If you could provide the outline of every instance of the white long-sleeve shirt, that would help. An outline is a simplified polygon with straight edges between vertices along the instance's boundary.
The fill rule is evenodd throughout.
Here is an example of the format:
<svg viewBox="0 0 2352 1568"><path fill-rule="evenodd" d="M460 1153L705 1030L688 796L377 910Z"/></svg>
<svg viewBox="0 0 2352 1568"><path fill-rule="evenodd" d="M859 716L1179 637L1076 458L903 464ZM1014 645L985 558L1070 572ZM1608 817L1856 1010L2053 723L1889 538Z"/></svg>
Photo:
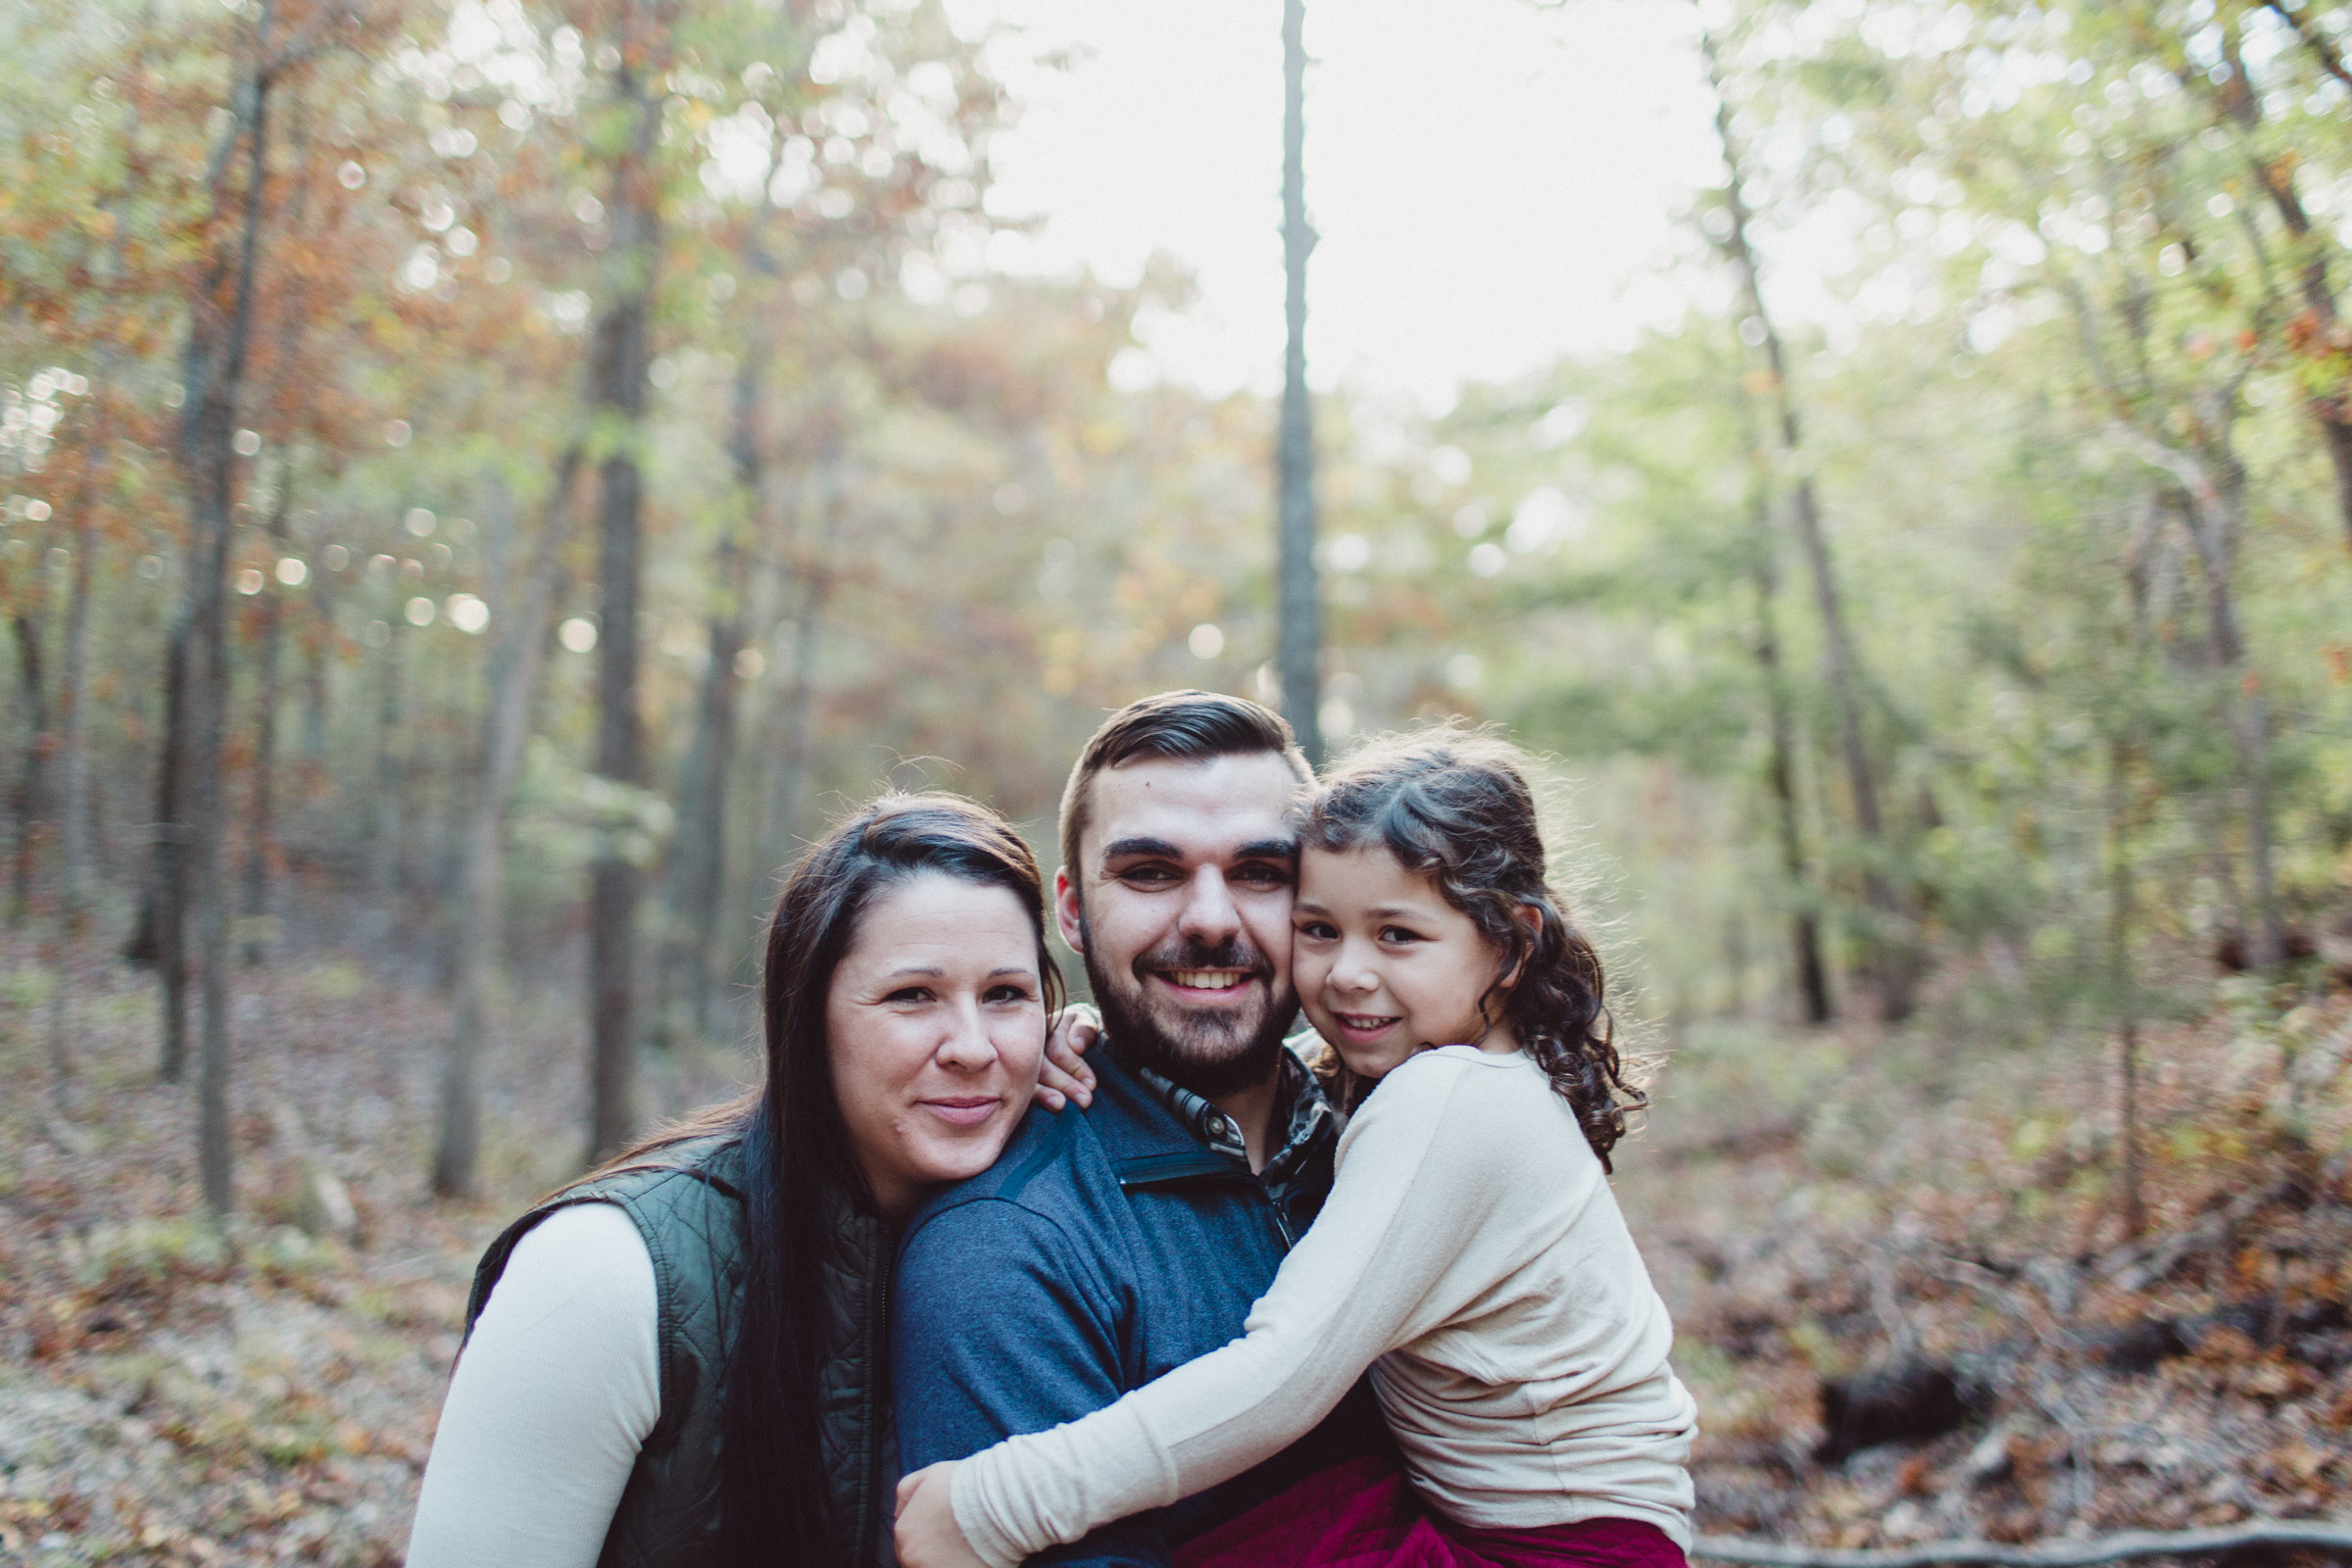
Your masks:
<svg viewBox="0 0 2352 1568"><path fill-rule="evenodd" d="M1446 1516L1472 1528L1533 1528L1605 1516L1650 1521L1688 1547L1694 1403L1668 1365L1672 1326L1575 1116L1528 1055L1456 1045L1421 1054L1393 1071L1356 1113L1340 1145L1336 1179L1328 1202L1246 1321L1244 1337L1076 1421L1001 1444L962 1463L952 1478L951 1502L965 1537L992 1568L1004 1568L1116 1518L1175 1501L1235 1475L1298 1440L1329 1411L1367 1366L1413 1483Z"/></svg>
<svg viewBox="0 0 2352 1568"><path fill-rule="evenodd" d="M472 1331L449 1389L426 1467L409 1545L407 1568L594 1568L642 1445L659 1419L658 1297L651 1257L632 1220L612 1203L592 1202L558 1208L518 1242Z"/></svg>

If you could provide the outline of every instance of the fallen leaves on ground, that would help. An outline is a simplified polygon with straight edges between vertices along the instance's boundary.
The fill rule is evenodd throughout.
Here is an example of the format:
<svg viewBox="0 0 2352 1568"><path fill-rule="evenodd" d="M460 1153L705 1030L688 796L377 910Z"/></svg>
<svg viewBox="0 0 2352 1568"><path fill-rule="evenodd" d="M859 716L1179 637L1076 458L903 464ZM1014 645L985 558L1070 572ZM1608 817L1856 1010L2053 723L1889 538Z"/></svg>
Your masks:
<svg viewBox="0 0 2352 1568"><path fill-rule="evenodd" d="M57 1568L86 1563L385 1565L399 1563L479 1248L533 1196L567 1177L580 1147L582 1024L562 999L518 1002L488 1054L484 1199L468 1203L435 1202L424 1190L447 1008L425 985L373 975L345 958L317 958L237 973L234 1074L239 1213L224 1232L205 1218L197 1194L193 1088L157 1082L158 1002L147 975L109 967L72 999L70 1110L58 1111L46 1054L47 977L26 946L0 941L0 1074L12 1087L0 1101L0 1561ZM723 1054L654 1054L648 1100L664 1112L724 1090L741 1063Z"/></svg>
<svg viewBox="0 0 2352 1568"><path fill-rule="evenodd" d="M2281 999L2235 981L2210 1015L2148 1033L2139 1090L2145 1226L2124 1234L2113 1043L2079 1036L1959 1053L1936 1033L1695 1031L1664 1078L1651 1131L1620 1159L1620 1195L1678 1324L1677 1361L1702 1406L1695 1465L1701 1530L1858 1547L1968 1536L2019 1542L2122 1529L2217 1526L2255 1516L2330 1516L2352 1484L2352 1105L2343 1065L2352 1044L2352 999Z"/></svg>

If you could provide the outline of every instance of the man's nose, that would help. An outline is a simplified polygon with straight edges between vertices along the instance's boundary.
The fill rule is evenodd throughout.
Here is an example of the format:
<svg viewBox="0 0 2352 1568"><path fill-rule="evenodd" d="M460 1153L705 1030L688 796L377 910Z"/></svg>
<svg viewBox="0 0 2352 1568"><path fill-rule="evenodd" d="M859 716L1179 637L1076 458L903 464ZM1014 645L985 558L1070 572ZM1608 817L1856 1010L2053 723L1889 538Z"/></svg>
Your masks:
<svg viewBox="0 0 2352 1568"><path fill-rule="evenodd" d="M1194 875L1188 887L1186 900L1180 918L1180 931L1188 938L1203 944L1222 944L1239 933L1241 921L1231 892L1221 868L1205 865Z"/></svg>

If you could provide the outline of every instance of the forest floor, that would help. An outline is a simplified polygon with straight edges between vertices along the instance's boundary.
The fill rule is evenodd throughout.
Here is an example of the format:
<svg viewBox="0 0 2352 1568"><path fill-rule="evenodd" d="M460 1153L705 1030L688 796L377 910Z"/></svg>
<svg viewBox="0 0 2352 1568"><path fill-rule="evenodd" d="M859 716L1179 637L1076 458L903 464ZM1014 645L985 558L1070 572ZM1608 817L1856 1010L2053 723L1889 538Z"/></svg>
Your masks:
<svg viewBox="0 0 2352 1568"><path fill-rule="evenodd" d="M552 1002L519 1001L485 1062L485 1139L480 1201L435 1202L425 1189L448 1007L426 985L395 983L335 958L240 971L235 985L238 1220L225 1247L199 1215L193 1084L159 1084L156 988L149 976L120 967L83 979L74 1009L71 1117L56 1110L47 1042L47 978L27 947L0 949L0 1563L398 1564L420 1473L454 1355L473 1260L508 1218L575 1170L584 1119L579 1017ZM645 1101L658 1115L731 1092L749 1058L714 1052L648 1054Z"/></svg>
<svg viewBox="0 0 2352 1568"><path fill-rule="evenodd" d="M1678 1327L1676 1362L1702 1409L1695 1462L1700 1530L1847 1547L1964 1538L2009 1541L2335 1515L2352 1483L2352 997L2223 980L2209 1013L2143 1033L2140 1077L2143 1228L2126 1235L2117 1151L2117 1055L2113 1042L2079 1038L2004 1047L1947 1025L1882 1034L1693 1030L1664 1075L1653 1126L1620 1157L1619 1193Z"/></svg>
<svg viewBox="0 0 2352 1568"><path fill-rule="evenodd" d="M2004 1539L2320 1513L2352 1487L2352 1196L2346 1172L2352 1001L2325 1000L2285 1012L2245 989L2210 1016L2146 1040L2146 1230L2124 1239L2112 1176L2111 1062L2094 1047L1951 1049L1931 1034L1694 1029L1663 1080L1653 1126L1621 1150L1619 1191L1681 1332L1676 1360L1702 1405L1696 1465L1701 1529L1851 1545L1975 1534ZM68 1113L57 1110L46 1043L48 978L27 945L0 949L0 1563L398 1563L475 1255L508 1216L566 1174L581 1124L576 1016L554 1003L521 1004L488 1062L484 1198L436 1203L423 1191L445 1005L427 989L328 959L241 972L237 980L239 1204L227 1246L197 1217L192 1090L159 1084L153 985L126 969L79 978ZM671 1111L724 1091L748 1058L714 1051L649 1057L649 1106ZM1847 1397L1843 1439L1824 1419L1824 1395Z"/></svg>

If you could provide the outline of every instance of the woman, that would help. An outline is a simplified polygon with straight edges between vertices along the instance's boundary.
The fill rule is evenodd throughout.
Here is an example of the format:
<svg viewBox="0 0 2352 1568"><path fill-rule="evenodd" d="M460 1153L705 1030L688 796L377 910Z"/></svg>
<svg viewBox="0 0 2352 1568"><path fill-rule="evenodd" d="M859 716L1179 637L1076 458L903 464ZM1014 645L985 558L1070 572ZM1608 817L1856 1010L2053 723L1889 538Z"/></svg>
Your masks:
<svg viewBox="0 0 2352 1568"><path fill-rule="evenodd" d="M1045 945L1042 881L1032 853L1003 817L969 801L938 795L884 795L836 827L791 873L769 931L763 976L764 1084L653 1139L540 1203L492 1243L475 1276L466 1335L423 1481L410 1550L410 1568L657 1568L693 1563L887 1564L895 1454L880 1348L886 1340L886 1288L898 1223L930 1190L988 1168L1033 1099L1084 1098L1085 1069L1040 1089L1041 1056L1060 979Z"/></svg>

